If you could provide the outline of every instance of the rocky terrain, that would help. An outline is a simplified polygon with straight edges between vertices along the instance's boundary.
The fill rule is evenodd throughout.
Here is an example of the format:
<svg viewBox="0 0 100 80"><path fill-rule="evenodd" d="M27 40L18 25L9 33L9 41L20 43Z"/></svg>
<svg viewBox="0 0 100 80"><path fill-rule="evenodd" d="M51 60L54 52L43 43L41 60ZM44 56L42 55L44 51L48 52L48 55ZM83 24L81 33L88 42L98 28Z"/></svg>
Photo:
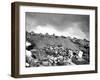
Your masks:
<svg viewBox="0 0 100 80"><path fill-rule="evenodd" d="M56 36L55 34L51 35L47 34L49 33L44 34L40 33L39 34L32 32L26 32L26 41L30 42L32 44L32 48L35 49L44 49L48 47L48 45L57 46L61 46L65 49L69 49L73 51L73 54L75 52L76 54L76 51L82 51L83 52L83 56L82 56L84 60L80 62L81 61L76 61L76 60L74 57L72 60L73 63L78 65L79 64L89 64L89 41L85 39L80 39L68 37L62 36ZM45 58L49 55L45 54L47 53L42 51L41 53L40 51L36 54L38 54L37 57L41 56L39 57L42 58L40 57Z"/></svg>

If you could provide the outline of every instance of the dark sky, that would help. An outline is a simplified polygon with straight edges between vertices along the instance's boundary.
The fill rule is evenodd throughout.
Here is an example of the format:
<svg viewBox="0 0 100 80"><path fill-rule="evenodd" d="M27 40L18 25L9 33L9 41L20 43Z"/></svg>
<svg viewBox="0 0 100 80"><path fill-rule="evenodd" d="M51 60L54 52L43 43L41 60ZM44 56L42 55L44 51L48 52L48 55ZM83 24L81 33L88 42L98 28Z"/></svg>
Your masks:
<svg viewBox="0 0 100 80"><path fill-rule="evenodd" d="M26 26L26 30L29 31L33 31L31 30L35 31L40 32L40 30L36 30L39 29L41 29L41 33L45 30L42 31L42 29L46 29L48 32L49 33L48 29L47 29L48 27L51 31L52 29L52 32L55 32L55 35L57 31L58 35L60 33L69 34L69 36L73 37L82 38L82 39L85 38L89 40L89 16L87 15L81 15L65 14L53 14L49 13L51 14L47 13L36 13L26 12L26 24L25 22ZM67 34L66 36L68 36ZM37 28L38 27L40 28Z"/></svg>

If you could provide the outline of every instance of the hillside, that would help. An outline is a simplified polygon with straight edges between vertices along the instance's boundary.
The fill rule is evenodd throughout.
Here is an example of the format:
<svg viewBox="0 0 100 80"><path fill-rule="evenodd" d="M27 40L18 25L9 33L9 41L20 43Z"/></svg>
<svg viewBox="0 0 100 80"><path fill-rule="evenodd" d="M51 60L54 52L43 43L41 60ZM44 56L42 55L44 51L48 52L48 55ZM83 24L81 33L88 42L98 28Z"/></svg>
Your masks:
<svg viewBox="0 0 100 80"><path fill-rule="evenodd" d="M53 66L57 65L55 66L60 65L67 65L72 64L70 65L77 64L75 65L85 64L89 64L89 58L90 60L89 55L90 55L89 52L89 41L85 39L84 40L75 38L68 37L62 36L56 36L55 34L51 35L47 34L49 33L44 34L40 34L42 33L38 34L33 32L28 33L30 32L26 32L26 42L32 43L30 44L32 45L25 48L30 51L31 51L33 59L35 58L35 59L39 61L37 62L36 62L34 66L44 66L48 65L47 66L51 65ZM78 57L79 51L82 51L83 54L81 58ZM34 63L33 61L31 66L33 66L33 62ZM59 56L60 58L60 63L59 60ZM69 51L71 50L72 52ZM53 62L50 61L52 60ZM55 60L56 59L58 60Z"/></svg>
<svg viewBox="0 0 100 80"><path fill-rule="evenodd" d="M49 35L48 33L44 35L42 34L37 34L33 32L30 33L26 32L26 40L27 40L33 44L35 44L37 48L42 48L47 46L48 45L61 45L65 48L71 49L74 50L82 50L86 52L87 50L88 48L89 50L89 41L85 39L84 40L80 39L67 37L63 36Z"/></svg>

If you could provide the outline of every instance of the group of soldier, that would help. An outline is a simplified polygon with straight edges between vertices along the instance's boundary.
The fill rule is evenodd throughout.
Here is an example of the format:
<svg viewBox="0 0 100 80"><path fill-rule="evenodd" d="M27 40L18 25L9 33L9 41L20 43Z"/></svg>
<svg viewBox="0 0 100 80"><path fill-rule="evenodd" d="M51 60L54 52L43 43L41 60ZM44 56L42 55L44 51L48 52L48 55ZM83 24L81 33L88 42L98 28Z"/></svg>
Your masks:
<svg viewBox="0 0 100 80"><path fill-rule="evenodd" d="M75 60L81 60L83 55L83 53L80 49L80 51L78 50L74 50L66 48L65 48L61 45L47 45L47 46L41 49L34 49L34 48L28 51L27 49L26 52L26 67L31 67L46 66L54 66L69 65L75 65L72 61L73 57ZM41 54L44 54L45 56L43 58Z"/></svg>

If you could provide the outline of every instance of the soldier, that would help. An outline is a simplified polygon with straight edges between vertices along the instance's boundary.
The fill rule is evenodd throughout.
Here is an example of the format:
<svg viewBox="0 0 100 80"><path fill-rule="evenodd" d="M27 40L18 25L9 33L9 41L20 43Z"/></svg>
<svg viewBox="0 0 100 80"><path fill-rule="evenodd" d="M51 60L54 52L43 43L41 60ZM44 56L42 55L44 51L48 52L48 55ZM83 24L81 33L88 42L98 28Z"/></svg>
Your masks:
<svg viewBox="0 0 100 80"><path fill-rule="evenodd" d="M32 67L30 66L35 66L37 64L35 63L39 61L38 60L33 58L33 57L26 54L26 62L28 65L28 66ZM26 66L27 66L27 65L26 64Z"/></svg>
<svg viewBox="0 0 100 80"><path fill-rule="evenodd" d="M64 60L63 56L59 55L58 56L56 61L58 62L55 64L60 65L64 65Z"/></svg>
<svg viewBox="0 0 100 80"><path fill-rule="evenodd" d="M50 64L48 65L54 65L54 59L52 54L51 56L49 55L47 56Z"/></svg>
<svg viewBox="0 0 100 80"><path fill-rule="evenodd" d="M28 42L26 42L26 55L25 53L26 57L26 62L28 66L32 67L30 66L36 66L36 64L38 61L39 60L35 58L37 57L33 54L31 53L35 51L34 50L32 44ZM30 65L28 65L28 64L29 64Z"/></svg>
<svg viewBox="0 0 100 80"><path fill-rule="evenodd" d="M68 54L68 58L67 62L70 62L68 63L72 62L73 52L71 49L69 49Z"/></svg>
<svg viewBox="0 0 100 80"><path fill-rule="evenodd" d="M83 58L82 59L83 55L83 52L80 50L78 54L78 60L82 60Z"/></svg>

